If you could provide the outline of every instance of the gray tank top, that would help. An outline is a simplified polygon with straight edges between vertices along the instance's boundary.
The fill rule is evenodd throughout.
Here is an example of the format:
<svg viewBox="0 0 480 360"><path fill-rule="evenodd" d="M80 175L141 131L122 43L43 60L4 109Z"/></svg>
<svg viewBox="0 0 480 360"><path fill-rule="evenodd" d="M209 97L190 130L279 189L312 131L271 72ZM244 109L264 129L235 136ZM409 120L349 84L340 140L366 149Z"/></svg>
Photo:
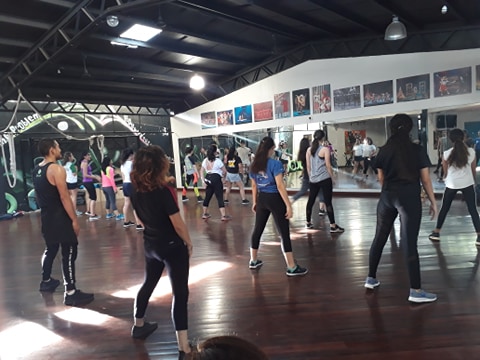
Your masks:
<svg viewBox="0 0 480 360"><path fill-rule="evenodd" d="M330 174L328 173L327 168L325 163L325 159L319 157L319 153L323 147L324 146L319 146L314 156L311 157L310 170L310 182L313 183L317 183L324 180L328 178L330 178Z"/></svg>

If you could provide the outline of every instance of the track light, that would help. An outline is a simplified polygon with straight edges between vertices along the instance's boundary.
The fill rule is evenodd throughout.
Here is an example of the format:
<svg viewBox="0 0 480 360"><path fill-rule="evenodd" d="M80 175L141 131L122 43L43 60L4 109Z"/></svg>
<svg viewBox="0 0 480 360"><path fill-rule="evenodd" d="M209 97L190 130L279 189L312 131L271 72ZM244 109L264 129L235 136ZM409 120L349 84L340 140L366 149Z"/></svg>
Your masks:
<svg viewBox="0 0 480 360"><path fill-rule="evenodd" d="M399 21L398 17L394 15L393 18L392 22L390 23L386 29L384 39L390 41L398 40L403 39L407 37L407 32L404 24Z"/></svg>
<svg viewBox="0 0 480 360"><path fill-rule="evenodd" d="M108 15L106 18L106 20L107 24L111 27L117 27L119 24L119 20L117 16L113 15Z"/></svg>
<svg viewBox="0 0 480 360"><path fill-rule="evenodd" d="M205 84L204 78L196 74L190 79L190 88L194 89L195 90L200 90L204 88Z"/></svg>

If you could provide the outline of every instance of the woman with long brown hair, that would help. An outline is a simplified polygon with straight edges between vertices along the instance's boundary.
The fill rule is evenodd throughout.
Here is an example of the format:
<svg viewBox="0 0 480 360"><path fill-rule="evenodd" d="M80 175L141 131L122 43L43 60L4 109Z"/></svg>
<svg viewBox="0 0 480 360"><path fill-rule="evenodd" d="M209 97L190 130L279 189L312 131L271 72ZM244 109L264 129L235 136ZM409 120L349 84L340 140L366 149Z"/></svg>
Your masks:
<svg viewBox="0 0 480 360"><path fill-rule="evenodd" d="M442 164L444 175L445 189L442 204L437 221L436 227L428 238L433 241L440 241L440 232L443 225L452 202L458 191L461 191L471 217L477 236L476 245L480 246L480 221L478 212L476 206L476 199L474 187L476 172L476 159L475 150L466 146L463 131L459 129L454 129L450 131L449 138L454 146L446 151L442 154Z"/></svg>
<svg viewBox="0 0 480 360"><path fill-rule="evenodd" d="M189 268L189 260L192 250L192 242L187 228L180 214L175 191L167 185L170 180L168 176L170 163L164 152L158 145L139 149L135 155L131 177L134 190L131 199L134 208L145 229L143 234L145 251L145 280L136 297L134 309L134 325L131 333L133 338L143 339L150 335L157 327L157 323L143 321L149 299L159 280L165 267L167 268L172 288L173 297L172 318L175 328L180 354L190 352L187 331L188 327L187 308L189 292L188 286Z"/></svg>
<svg viewBox="0 0 480 360"><path fill-rule="evenodd" d="M293 255L290 236L289 220L293 215L292 209L283 180L284 170L280 161L272 159L275 149L275 144L272 138L268 137L264 137L260 143L250 169L250 176L252 183L252 194L253 202L252 209L255 213L255 224L251 239L250 257L249 268L254 269L260 268L264 262L257 257L261 237L269 217L272 214L277 228L282 238L281 244L287 266L286 275L291 276L305 275L309 270L296 264Z"/></svg>

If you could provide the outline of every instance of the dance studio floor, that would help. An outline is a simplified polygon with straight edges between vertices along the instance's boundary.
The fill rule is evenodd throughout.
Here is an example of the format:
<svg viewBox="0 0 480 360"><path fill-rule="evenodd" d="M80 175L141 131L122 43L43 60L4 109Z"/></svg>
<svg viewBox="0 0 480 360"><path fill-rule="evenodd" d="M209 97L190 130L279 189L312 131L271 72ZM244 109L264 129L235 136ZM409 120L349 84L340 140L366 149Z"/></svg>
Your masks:
<svg viewBox="0 0 480 360"><path fill-rule="evenodd" d="M248 270L249 238L255 220L249 206L241 206L238 193L232 194L228 211L233 219L222 223L216 202L212 201L208 223L201 219L201 207L190 192L190 202L180 204L194 243L194 252L191 262L189 321L190 338L196 342L215 335L234 334L258 344L272 360L369 359L476 359L480 351L480 286L477 272L480 259L475 246L476 237L464 203L456 199L447 219L440 244L429 242L428 235L435 225L427 216L426 204L419 242L424 288L438 294L438 302L425 305L411 305L408 301L408 281L398 233L398 222L385 249L378 274L381 285L374 293L362 287L367 273L368 253L375 228L376 196L355 196L336 195L334 201L337 223L346 229L344 234L329 234L327 218L314 217L315 230L304 229L305 197L295 203L291 231L295 256L299 264L308 267L309 273L305 277L287 278L276 231L270 222L266 227L259 256L266 264L258 271ZM177 360L176 341L170 318L171 297L168 280L162 279L152 298L147 314L148 320L159 322L159 329L144 342L130 339L133 299L143 278L142 234L132 228L124 229L119 221L102 219L89 223L84 215L80 218L81 230L77 271L78 288L95 293L95 301L83 308L72 308L62 305L63 294L60 288L54 294L41 294L38 290L43 242L40 235L40 213L33 212L17 219L0 222L0 359L55 359ZM61 275L59 257L55 263L53 275L59 279Z"/></svg>

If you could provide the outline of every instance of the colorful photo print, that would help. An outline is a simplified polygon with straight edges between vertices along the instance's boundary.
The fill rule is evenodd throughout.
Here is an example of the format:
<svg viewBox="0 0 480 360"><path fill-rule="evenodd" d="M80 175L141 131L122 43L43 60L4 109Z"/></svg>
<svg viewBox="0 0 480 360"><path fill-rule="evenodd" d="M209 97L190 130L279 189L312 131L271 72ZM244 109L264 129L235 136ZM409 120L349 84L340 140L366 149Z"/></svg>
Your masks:
<svg viewBox="0 0 480 360"><path fill-rule="evenodd" d="M273 106L271 101L267 101L267 102L258 103L253 105L254 117L254 121L256 122L269 120L273 120Z"/></svg>
<svg viewBox="0 0 480 360"><path fill-rule="evenodd" d="M471 67L467 67L463 68L455 69L444 71L434 73L434 97L441 97L455 95L459 95L469 93L471 93L472 89L472 78Z"/></svg>
<svg viewBox="0 0 480 360"><path fill-rule="evenodd" d="M236 125L250 123L252 122L252 106L250 105L247 105L243 106L237 107L234 109L235 119L235 123Z"/></svg>
<svg viewBox="0 0 480 360"><path fill-rule="evenodd" d="M378 82L364 85L364 107L375 106L380 105L389 104L393 103L393 80Z"/></svg>
<svg viewBox="0 0 480 360"><path fill-rule="evenodd" d="M397 98L397 102L402 102L419 100L428 99L430 98L430 81L429 74L424 74L415 76L398 79L396 80Z"/></svg>
<svg viewBox="0 0 480 360"><path fill-rule="evenodd" d="M217 123L219 127L222 126L233 125L233 111L231 110L223 110L225 111L221 111L217 112Z"/></svg>
<svg viewBox="0 0 480 360"><path fill-rule="evenodd" d="M310 89L306 88L304 89L296 90L292 92L293 114L294 117L299 116L310 115L310 101L309 90Z"/></svg>
<svg viewBox="0 0 480 360"><path fill-rule="evenodd" d="M290 93L288 92L282 92L284 93L275 94L274 96L275 112L275 118L277 119L284 118L288 118L291 116L291 112Z"/></svg>
<svg viewBox="0 0 480 360"><path fill-rule="evenodd" d="M323 85L312 87L313 114L317 114L322 113L331 112L331 88L330 84L326 84L328 85Z"/></svg>
<svg viewBox="0 0 480 360"><path fill-rule="evenodd" d="M480 91L480 65L476 65L476 90L479 91Z"/></svg>
<svg viewBox="0 0 480 360"><path fill-rule="evenodd" d="M336 111L341 110L348 110L358 108L360 108L361 104L360 90L360 86L351 86L353 87L348 87L340 89L333 90L334 98L334 107Z"/></svg>
<svg viewBox="0 0 480 360"><path fill-rule="evenodd" d="M201 114L201 119L202 129L206 129L215 128L216 126L216 122L215 113L213 110L212 112L202 113Z"/></svg>

